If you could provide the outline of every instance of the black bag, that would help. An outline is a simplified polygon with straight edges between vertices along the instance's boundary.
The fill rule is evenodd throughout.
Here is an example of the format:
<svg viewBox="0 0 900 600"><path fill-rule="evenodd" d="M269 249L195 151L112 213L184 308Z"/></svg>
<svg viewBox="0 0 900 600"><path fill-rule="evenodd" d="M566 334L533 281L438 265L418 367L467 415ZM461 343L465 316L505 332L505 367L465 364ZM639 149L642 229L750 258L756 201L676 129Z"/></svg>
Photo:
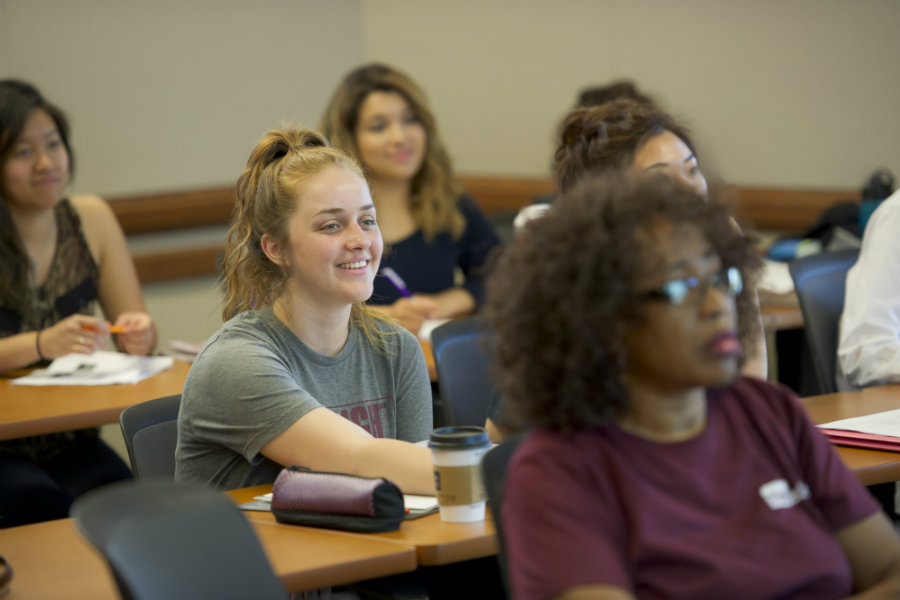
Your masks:
<svg viewBox="0 0 900 600"><path fill-rule="evenodd" d="M272 496L272 510L277 522L358 532L384 532L398 529L406 514L402 492L393 482L383 478L371 478L342 473L314 471L296 466L283 469L274 482Z"/></svg>

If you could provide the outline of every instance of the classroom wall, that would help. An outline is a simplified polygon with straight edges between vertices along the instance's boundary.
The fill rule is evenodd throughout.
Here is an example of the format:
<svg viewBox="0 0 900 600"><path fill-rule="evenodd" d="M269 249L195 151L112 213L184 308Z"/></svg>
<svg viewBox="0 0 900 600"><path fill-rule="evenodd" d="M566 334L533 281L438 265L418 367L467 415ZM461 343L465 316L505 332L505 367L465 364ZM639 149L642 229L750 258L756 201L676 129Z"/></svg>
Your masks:
<svg viewBox="0 0 900 600"><path fill-rule="evenodd" d="M254 143L265 130L290 120L315 125L336 83L347 70L369 59L390 62L409 72L428 91L458 171L465 174L547 176L555 126L582 87L627 76L692 125L705 170L738 185L857 189L872 169L883 165L900 175L900 5L896 0L563 0L559 1L317 0L156 0L148 2L109 0L0 0L0 77L18 76L32 81L70 114L79 169L72 189L113 196L229 185L236 180ZM203 340L218 327L218 295L212 277L144 285L148 306L159 323L161 339ZM197 243L201 235L191 233L188 238L163 236L129 240L133 247L156 248Z"/></svg>
<svg viewBox="0 0 900 600"><path fill-rule="evenodd" d="M363 58L361 13L357 1L323 2L312 0L155 0L148 2L113 0L0 0L0 77L18 76L34 82L50 100L65 108L72 122L73 140L79 164L74 189L110 196L226 185L236 181L254 144L266 130L292 120L314 126L342 72L356 65Z"/></svg>
<svg viewBox="0 0 900 600"><path fill-rule="evenodd" d="M582 86L628 76L693 125L704 165L733 184L855 189L877 165L900 171L900 5L896 0L682 0L525 0L486 2L479 0L343 0L335 3L312 0L211 0L135 2L116 0L0 0L0 76L20 76L34 81L72 116L79 168L75 189L115 195L228 184L236 179L255 140L268 128L290 119L315 125L335 84L348 69L366 60L384 60L403 68L421 82L430 95L458 171L469 174L541 176L547 175L554 128Z"/></svg>
<svg viewBox="0 0 900 600"><path fill-rule="evenodd" d="M895 0L680 0L570 0L566 1L520 0L513 2L380 0L362 3L365 58L403 65L430 94L458 169L466 173L533 175L548 174L554 129L582 87L627 76L693 126L703 166L736 185L857 188L875 167L885 166L900 172L900 4Z"/></svg>

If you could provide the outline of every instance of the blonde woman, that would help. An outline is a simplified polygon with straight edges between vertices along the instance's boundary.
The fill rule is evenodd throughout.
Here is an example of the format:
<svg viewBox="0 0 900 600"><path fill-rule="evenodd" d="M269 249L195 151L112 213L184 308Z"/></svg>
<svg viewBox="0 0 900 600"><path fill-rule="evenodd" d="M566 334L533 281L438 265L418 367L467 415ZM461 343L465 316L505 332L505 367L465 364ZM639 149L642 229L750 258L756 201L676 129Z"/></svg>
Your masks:
<svg viewBox="0 0 900 600"><path fill-rule="evenodd" d="M415 333L425 319L452 317L474 311L482 300L486 265L490 252L499 242L498 237L473 200L464 194L454 176L450 159L438 133L436 122L423 91L407 75L386 65L370 64L351 71L336 88L322 119L321 129L332 144L357 158L366 171L377 207L386 248L382 266L391 268L403 281L409 293L407 297L384 276L377 277L371 303ZM456 275L460 270L465 280L460 283Z"/></svg>
<svg viewBox="0 0 900 600"><path fill-rule="evenodd" d="M373 203L361 169L351 157L329 146L323 137L313 131L289 129L267 133L253 151L237 184L237 206L227 242L223 268L227 286L223 315L228 320L199 353L185 385L179 419L175 477L228 489L272 482L282 466L296 464L313 469L386 477L410 493L434 493L429 450L410 443L427 438L432 426L430 387L422 350L413 336L399 327L369 314L366 308L382 253L382 240Z"/></svg>

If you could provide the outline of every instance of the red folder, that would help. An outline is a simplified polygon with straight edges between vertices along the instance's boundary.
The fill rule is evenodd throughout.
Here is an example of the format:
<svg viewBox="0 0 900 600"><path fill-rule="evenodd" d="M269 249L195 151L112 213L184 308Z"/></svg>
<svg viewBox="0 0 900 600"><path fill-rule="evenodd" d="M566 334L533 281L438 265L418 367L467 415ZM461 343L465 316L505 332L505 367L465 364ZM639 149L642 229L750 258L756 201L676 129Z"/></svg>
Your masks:
<svg viewBox="0 0 900 600"><path fill-rule="evenodd" d="M838 445L864 448L887 451L900 452L900 437L879 435L864 433L855 431L831 429L824 429L820 428L832 443Z"/></svg>

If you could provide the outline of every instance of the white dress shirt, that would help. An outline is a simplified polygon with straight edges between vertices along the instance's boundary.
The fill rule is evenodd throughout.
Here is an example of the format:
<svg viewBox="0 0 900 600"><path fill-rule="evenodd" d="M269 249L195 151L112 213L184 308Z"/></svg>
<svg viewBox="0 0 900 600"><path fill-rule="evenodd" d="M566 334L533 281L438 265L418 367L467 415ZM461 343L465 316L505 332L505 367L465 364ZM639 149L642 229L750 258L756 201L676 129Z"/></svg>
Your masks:
<svg viewBox="0 0 900 600"><path fill-rule="evenodd" d="M842 390L859 388L874 385L900 382L900 189L880 204L869 220L864 233L859 259L847 274L845 307L840 322L838 353L837 386Z"/></svg>

